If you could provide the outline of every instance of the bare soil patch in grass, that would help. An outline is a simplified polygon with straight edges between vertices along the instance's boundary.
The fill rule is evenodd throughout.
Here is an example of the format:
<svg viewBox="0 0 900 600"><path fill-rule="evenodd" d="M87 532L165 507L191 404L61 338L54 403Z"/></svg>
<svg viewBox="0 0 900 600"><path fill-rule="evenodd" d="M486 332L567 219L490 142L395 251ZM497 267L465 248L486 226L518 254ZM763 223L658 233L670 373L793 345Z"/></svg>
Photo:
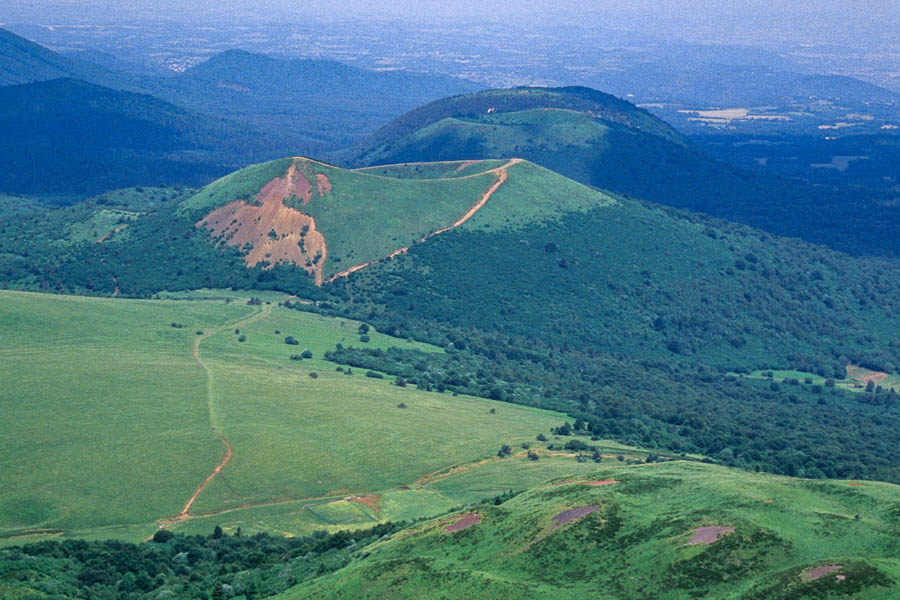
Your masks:
<svg viewBox="0 0 900 600"><path fill-rule="evenodd" d="M803 571L802 575L803 581L812 581L818 579L843 568L843 565L824 565ZM835 577L842 580L845 578L842 574Z"/></svg>
<svg viewBox="0 0 900 600"><path fill-rule="evenodd" d="M288 263L300 266L315 276L317 284L322 284L322 270L327 252L324 236L317 230L314 218L285 205L283 201L292 196L299 198L304 204L312 198L312 183L292 164L285 175L268 182L250 204L242 200L230 203L212 212L195 225L205 228L227 245L249 249L243 261L250 267L266 261L270 267L278 263ZM319 187L325 190L325 182L317 181Z"/></svg>
<svg viewBox="0 0 900 600"><path fill-rule="evenodd" d="M607 479L603 480L599 480L585 481L581 484L598 487L612 485L619 483L617 480L611 479Z"/></svg>
<svg viewBox="0 0 900 600"><path fill-rule="evenodd" d="M456 521L444 527L444 532L455 532L463 530L478 524L481 522L481 517L476 513L465 513L452 518Z"/></svg>
<svg viewBox="0 0 900 600"><path fill-rule="evenodd" d="M685 545L690 546L711 544L717 541L723 537L734 532L734 527L728 526L707 526L696 529L691 539Z"/></svg>

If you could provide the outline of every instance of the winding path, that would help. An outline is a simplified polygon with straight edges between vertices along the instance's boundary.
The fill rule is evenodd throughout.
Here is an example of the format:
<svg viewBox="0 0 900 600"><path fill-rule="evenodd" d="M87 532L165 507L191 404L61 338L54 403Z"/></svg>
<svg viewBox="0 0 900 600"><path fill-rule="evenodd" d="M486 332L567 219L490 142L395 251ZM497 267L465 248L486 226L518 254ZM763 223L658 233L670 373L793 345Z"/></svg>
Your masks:
<svg viewBox="0 0 900 600"><path fill-rule="evenodd" d="M486 173L496 173L498 178L481 196L477 202L461 217L451 225L437 230L421 238L418 243L423 243L432 237L448 231L460 226L469 220L487 203L490 198L508 178L507 170L510 166L520 163L523 159L516 158L510 160L505 164L490 170L478 174L479 176ZM355 265L337 273L329 278L325 283L331 283L340 278L345 277L370 265L375 261L371 261ZM410 246L406 246L393 251L383 258L390 259L408 251ZM322 285L318 280L316 285Z"/></svg>
<svg viewBox="0 0 900 600"><path fill-rule="evenodd" d="M272 310L271 305L264 305L260 311L235 323L223 325L212 329L195 338L192 350L193 359L203 368L207 379L207 402L209 414L210 428L215 436L222 442L226 450L225 455L221 461L205 479L201 482L177 516L162 521L161 527L191 519L190 509L205 488L222 470L234 455L233 446L220 432L216 419L215 403L214 380L211 370L203 361L200 356L200 345L204 340L218 332L228 328L239 328L269 316Z"/></svg>

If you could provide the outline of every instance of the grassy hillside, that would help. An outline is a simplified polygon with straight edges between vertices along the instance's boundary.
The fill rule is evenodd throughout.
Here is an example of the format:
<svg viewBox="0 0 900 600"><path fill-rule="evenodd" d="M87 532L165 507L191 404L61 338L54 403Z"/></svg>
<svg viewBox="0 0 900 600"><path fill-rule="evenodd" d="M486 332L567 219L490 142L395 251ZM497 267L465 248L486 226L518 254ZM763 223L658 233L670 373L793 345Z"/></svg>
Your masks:
<svg viewBox="0 0 900 600"><path fill-rule="evenodd" d="M280 502L307 500L290 506L263 508L276 514L247 529L303 532L338 524L359 526L359 519L322 518L304 505L394 489L440 469L492 457L503 443L519 445L563 422L559 414L468 397L431 394L353 369L351 374L324 360L324 353L338 344L379 348L396 345L429 353L443 353L439 348L393 339L373 331L361 342L357 322L319 316L269 304L248 305L243 299L140 301L0 292L0 375L6 383L1 394L3 438L0 442L0 487L11 492L0 501L0 537L13 542L30 533L141 539L169 518L173 527L190 525L194 517ZM437 495L423 502L395 498L386 514L426 516L454 506L449 499ZM233 455L185 511L189 498L227 453L218 433L233 447ZM239 522L258 518L231 512L225 519ZM561 473L576 473L576 463L569 458ZM506 490L507 482L500 476L495 483ZM340 511L340 504L323 510Z"/></svg>
<svg viewBox="0 0 900 600"><path fill-rule="evenodd" d="M566 208L567 203L598 204L606 197L576 184L567 184L566 190L530 188L529 178L538 180L544 177L535 166L491 161L475 164L464 162L417 165L396 165L389 168L348 171L306 159L295 159L291 164L282 161L251 167L211 184L181 207L182 212L211 231L219 242L248 251L246 262L252 267L260 262L297 264L315 274L318 281L327 281L346 270L382 259L453 225L481 200L509 187L537 198L549 192L552 199L544 203L529 203L538 215ZM270 192L263 184L278 172L286 189ZM535 220L525 204L519 218Z"/></svg>
<svg viewBox="0 0 900 600"><path fill-rule="evenodd" d="M702 212L724 219L745 223L781 236L797 237L854 254L896 256L898 249L894 234L900 217L889 194L865 192L855 188L818 185L745 171L712 159L659 119L623 100L586 88L518 88L506 90L493 90L443 99L410 112L379 130L361 147L340 156L340 160L355 166L408 162L521 157L588 185L649 201Z"/></svg>
<svg viewBox="0 0 900 600"><path fill-rule="evenodd" d="M399 532L364 549L353 562L333 574L313 580L283 594L280 598L505 598L738 598L795 599L832 598L887 599L898 592L896 486L866 482L813 482L738 472L705 465L675 462L663 465L605 468L571 482L534 488L498 506L479 506ZM700 528L727 527L719 539L711 532L702 543L691 543ZM580 483L591 478L607 485L593 486ZM477 518L460 521L460 514L475 514ZM452 523L472 524L455 532Z"/></svg>
<svg viewBox="0 0 900 600"><path fill-rule="evenodd" d="M448 354L424 354L402 348L376 354L363 348L330 348L333 358L360 368L388 371L424 389L445 390L566 412L586 431L635 445L710 455L726 464L813 477L863 477L900 481L893 450L900 442L891 420L899 409L896 381L900 351L891 333L898 325L897 265L843 255L742 227L604 194L525 161L406 164L350 172L307 159L285 159L240 170L186 199L184 194L156 199L139 212L111 198L91 202L62 237L52 229L75 209L62 209L39 221L12 214L0 223L3 240L0 273L11 287L148 297L159 292L211 287L284 291L319 303L299 308L366 321L382 332L452 348ZM849 383L857 366L875 372L856 389ZM770 370L803 372L797 377L749 376ZM115 224L100 244L89 236ZM760 419L747 421L748 406Z"/></svg>

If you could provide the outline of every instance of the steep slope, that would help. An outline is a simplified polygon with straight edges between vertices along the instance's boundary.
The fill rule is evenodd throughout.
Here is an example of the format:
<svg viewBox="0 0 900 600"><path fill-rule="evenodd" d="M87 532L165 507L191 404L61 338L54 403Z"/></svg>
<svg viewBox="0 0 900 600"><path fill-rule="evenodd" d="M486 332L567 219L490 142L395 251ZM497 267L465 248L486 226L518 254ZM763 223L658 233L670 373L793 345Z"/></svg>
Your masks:
<svg viewBox="0 0 900 600"><path fill-rule="evenodd" d="M900 564L897 560L896 486L842 481L816 482L738 472L702 464L677 462L661 465L605 468L592 475L533 488L499 505L481 505L415 526L364 548L350 564L327 576L309 581L277 597L283 600L326 598L584 598L622 599L653 598L693 598L793 600L828 598L887 599L899 592Z"/></svg>
<svg viewBox="0 0 900 600"><path fill-rule="evenodd" d="M150 96L118 91L74 79L56 79L48 81L0 88L0 147L12 150L0 154L0 190L17 193L86 194L124 186L175 183L199 184L230 170L240 159L234 155L259 156L268 142L259 134L235 123L211 118L185 110Z"/></svg>
<svg viewBox="0 0 900 600"><path fill-rule="evenodd" d="M164 75L130 67L121 71L86 60L66 57L0 28L0 85L31 83L55 78L72 77L114 89L152 95L203 114L239 122L254 129L264 130L269 138L268 157L293 153L322 153L360 140L407 110L444 96L477 90L480 86L467 81L441 75L400 71L368 71L330 60L297 59L283 60L239 50L224 51L182 73ZM243 165L260 159L259 155L248 153L242 156Z"/></svg>
<svg viewBox="0 0 900 600"><path fill-rule="evenodd" d="M777 235L796 237L856 254L896 256L900 251L894 232L900 221L900 210L890 204L888 194L861 195L858 191L777 178L744 171L713 159L686 140L665 123L627 102L587 88L519 88L507 90L494 90L444 99L412 111L377 132L363 147L340 158L351 165L368 165L439 160L522 157L586 184L654 202L697 211L755 226Z"/></svg>

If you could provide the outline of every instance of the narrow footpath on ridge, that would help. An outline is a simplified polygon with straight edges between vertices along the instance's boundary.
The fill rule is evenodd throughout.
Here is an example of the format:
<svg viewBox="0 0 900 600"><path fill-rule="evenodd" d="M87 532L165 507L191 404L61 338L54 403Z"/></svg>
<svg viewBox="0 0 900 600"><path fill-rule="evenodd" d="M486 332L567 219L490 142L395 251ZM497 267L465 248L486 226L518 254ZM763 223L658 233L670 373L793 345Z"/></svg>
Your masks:
<svg viewBox="0 0 900 600"><path fill-rule="evenodd" d="M508 178L507 169L511 166L523 161L515 157L502 166L483 172L487 173L493 173L498 176L496 181L484 192L476 203L461 217L452 224L437 230L421 238L418 243L423 243L432 237L446 232L460 226L469 220L487 203L490 198ZM348 268L330 277L325 283L331 283L340 278L345 277L370 265L376 261L369 261ZM393 251L383 258L390 259L408 251L410 246L406 246ZM318 280L316 285L322 285Z"/></svg>

